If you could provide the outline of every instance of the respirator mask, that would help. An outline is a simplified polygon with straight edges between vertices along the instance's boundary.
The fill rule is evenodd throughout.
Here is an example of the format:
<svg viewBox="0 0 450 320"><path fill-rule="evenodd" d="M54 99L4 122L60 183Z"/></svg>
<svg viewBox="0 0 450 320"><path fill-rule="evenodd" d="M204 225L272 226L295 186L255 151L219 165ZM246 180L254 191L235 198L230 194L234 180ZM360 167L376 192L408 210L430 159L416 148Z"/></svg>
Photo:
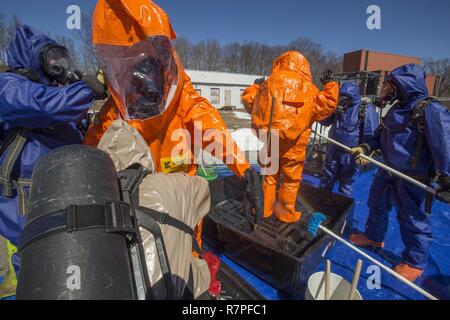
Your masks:
<svg viewBox="0 0 450 320"><path fill-rule="evenodd" d="M40 59L42 68L47 76L51 81L55 81L62 85L68 85L82 80L82 73L76 69L67 49L63 46L57 45L49 45L42 48L40 54Z"/></svg>
<svg viewBox="0 0 450 320"><path fill-rule="evenodd" d="M351 104L350 100L348 97L344 96L340 96L339 99L338 104L336 110L339 113L344 113Z"/></svg>
<svg viewBox="0 0 450 320"><path fill-rule="evenodd" d="M374 105L379 108L382 109L388 105L392 105L395 101L399 99L399 91L396 85L391 81L388 80L383 83L383 86L380 94L376 99L374 102Z"/></svg>

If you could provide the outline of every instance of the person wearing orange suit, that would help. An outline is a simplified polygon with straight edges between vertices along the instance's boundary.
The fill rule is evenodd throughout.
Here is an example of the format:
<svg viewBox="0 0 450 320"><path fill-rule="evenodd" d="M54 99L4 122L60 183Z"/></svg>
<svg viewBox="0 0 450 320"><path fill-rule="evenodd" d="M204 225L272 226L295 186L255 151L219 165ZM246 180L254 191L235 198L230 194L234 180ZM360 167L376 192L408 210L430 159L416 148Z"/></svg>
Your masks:
<svg viewBox="0 0 450 320"><path fill-rule="evenodd" d="M104 105L95 124L88 129L84 143L93 146L97 146L104 133L116 119L123 119L138 130L148 145L153 159L155 171L164 173L185 172L195 176L197 169L195 162L196 151L207 148L213 141L203 138L196 144L195 132L203 134L209 130L214 130L214 143L221 147L213 149L214 155L224 161L234 173L246 182L245 197L257 220L263 216L263 193L259 175L255 173L230 135L225 124L217 110L204 98L198 95L185 72L171 42L176 36L166 13L150 0L98 0L93 17L93 42L100 65L105 74L111 96ZM180 151L172 155L175 149Z"/></svg>
<svg viewBox="0 0 450 320"><path fill-rule="evenodd" d="M252 126L258 133L260 137L267 130L278 131L277 135L279 139L279 162L280 168L277 173L265 176L263 184L264 196L264 217L268 218L274 213L279 220L286 223L294 223L300 220L302 214L295 207L298 190L301 180L307 144L309 140L312 124L325 119L333 113L337 105L339 85L332 80L332 70L325 71L321 79L325 89L321 92L314 84L307 59L298 51L289 51L276 58L272 67L272 73L267 80L259 79L251 86L244 91L241 97L245 108L252 116ZM276 193L277 184L282 176L282 180L277 200ZM275 155L275 150L271 150L269 154Z"/></svg>

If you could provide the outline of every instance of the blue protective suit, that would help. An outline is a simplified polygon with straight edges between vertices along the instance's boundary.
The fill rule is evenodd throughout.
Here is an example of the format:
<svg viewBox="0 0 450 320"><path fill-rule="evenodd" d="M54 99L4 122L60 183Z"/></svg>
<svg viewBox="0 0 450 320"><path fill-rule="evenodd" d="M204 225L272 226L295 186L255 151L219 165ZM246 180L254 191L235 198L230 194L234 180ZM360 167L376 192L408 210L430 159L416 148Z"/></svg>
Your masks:
<svg viewBox="0 0 450 320"><path fill-rule="evenodd" d="M379 125L378 116L375 106L371 105L367 105L365 113L363 111L364 106L361 105L361 98L358 85L351 83L345 83L340 90L339 95L347 97L351 104L342 112L336 112L327 119L319 123L326 126L332 125L329 133L329 137L350 147L355 147L371 138L374 134ZM354 156L346 152L337 146L330 144L327 151L321 182L321 187L331 191L335 182L339 182L339 192L345 196L352 197L353 184L357 177L359 171L359 167L355 162Z"/></svg>
<svg viewBox="0 0 450 320"><path fill-rule="evenodd" d="M413 64L409 64L392 71L388 77L400 89L400 102L390 110L384 119L383 123L374 138L369 140L366 146L372 149L380 149L385 163L391 167L424 182L428 180L431 172L435 172L441 175L441 179L447 180L450 175L450 113L448 109L438 102L431 102L425 109L423 118L425 126L424 134L420 132L415 122L411 120L412 115L417 103L429 96L425 83L425 74L421 66ZM399 178L393 177L385 171L380 170L376 176L371 189L368 202L370 212L365 234L369 239L379 242L383 241L388 227L388 214L394 204L397 210L402 239L405 246L403 257L404 262L415 268L424 269L427 263L427 253L432 240L431 224L424 207L426 198L426 192L411 184Z"/></svg>
<svg viewBox="0 0 450 320"><path fill-rule="evenodd" d="M39 76L39 82L31 81L26 77L12 72L0 73L0 138L3 144L7 138L14 131L20 128L24 128L23 134L27 141L12 168L10 179L1 179L0 190L0 233L16 246L26 217L19 210L17 181L31 179L33 169L39 158L48 153L51 149L70 144L81 144L82 136L76 125L76 121L81 118L93 103L95 95L91 89L83 82L78 82L64 87L52 86L40 66L39 52L44 46L57 43L31 27L23 25L17 29L8 49L8 64L11 69L33 69ZM0 168L5 169L6 164L7 151L0 155ZM5 194L6 184L12 185L12 192L9 196ZM28 186L20 190L27 194ZM0 174L4 175L4 169Z"/></svg>

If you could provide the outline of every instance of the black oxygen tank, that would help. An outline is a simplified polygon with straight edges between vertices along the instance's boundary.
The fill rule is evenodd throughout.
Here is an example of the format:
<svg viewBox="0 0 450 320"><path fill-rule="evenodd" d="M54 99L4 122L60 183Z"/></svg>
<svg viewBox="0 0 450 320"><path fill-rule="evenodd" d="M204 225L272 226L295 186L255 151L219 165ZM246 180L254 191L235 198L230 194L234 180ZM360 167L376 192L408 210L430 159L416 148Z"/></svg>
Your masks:
<svg viewBox="0 0 450 320"><path fill-rule="evenodd" d="M107 233L105 228L93 228L69 232L59 232L45 236L24 247L20 252L21 262L16 299L46 299L50 300L61 299L65 300L80 299L84 300L99 299L118 300L135 298L135 287L133 281L127 239L123 234ZM114 201L120 201L120 191L114 164L107 154L97 149L81 145L71 145L54 150L39 160L34 170L29 199L29 211L26 222L25 228L46 215L65 209L71 205L102 205Z"/></svg>

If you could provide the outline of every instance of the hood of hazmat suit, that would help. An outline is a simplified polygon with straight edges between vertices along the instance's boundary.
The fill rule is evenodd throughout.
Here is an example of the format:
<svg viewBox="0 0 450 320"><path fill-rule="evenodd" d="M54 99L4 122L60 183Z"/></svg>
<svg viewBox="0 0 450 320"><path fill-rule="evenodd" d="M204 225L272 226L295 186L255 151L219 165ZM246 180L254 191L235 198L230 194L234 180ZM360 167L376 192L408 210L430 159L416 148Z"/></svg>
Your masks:
<svg viewBox="0 0 450 320"><path fill-rule="evenodd" d="M228 132L225 124L218 112L207 100L199 96L192 85L182 66L171 42L176 36L166 13L150 0L118 0L114 1L98 0L93 17L93 41L100 64L105 73L112 97L106 103L99 114L99 123L89 129L85 138L85 144L96 146L104 133L116 119L123 119L140 133L151 150L155 171L164 173L183 172L194 175L198 169L194 159L204 149L226 163L235 174L241 177L250 166Z"/></svg>
<svg viewBox="0 0 450 320"><path fill-rule="evenodd" d="M302 214L295 210L296 197L301 180L306 151L306 146L309 140L312 122L323 120L331 115L337 106L339 85L335 82L330 82L324 85L324 90L320 91L313 83L308 60L298 51L288 51L275 59L272 68L272 73L266 81L260 84L255 84L245 90L242 95L242 100L246 109L252 116L252 127L258 131L265 129L278 130L278 133L271 133L279 136L279 147L280 169L277 174L265 176L263 187L265 201L264 205L265 217L271 216L275 208L275 214L279 220L289 223L297 222ZM277 200L275 192L281 174L283 178ZM272 156L276 156L276 152L272 151Z"/></svg>
<svg viewBox="0 0 450 320"><path fill-rule="evenodd" d="M327 126L332 125L329 133L329 137L350 147L354 147L363 143L374 134L379 125L378 116L375 106L371 104L365 105L361 104L361 98L359 86L353 83L344 83L339 92L339 96L341 102L342 111L336 112L324 121L321 121L321 124ZM328 147L337 150L339 149L339 153L346 153L333 145Z"/></svg>
<svg viewBox="0 0 450 320"><path fill-rule="evenodd" d="M172 217L184 223L193 229L210 210L210 197L208 181L200 177L191 177L184 173L174 173L172 174L151 174L146 176L141 183L139 190L139 205L160 212L168 213ZM210 275L208 266L206 262L192 255L192 236L177 228L166 224L160 224L171 270L173 283L176 291L174 299L182 299L189 280L190 272L192 272L193 288L189 288L196 298L209 290ZM136 129L123 120L116 120L104 134L99 144L98 148L108 153L114 161L117 171L124 170L133 164L138 163L148 170L152 170L151 156L145 143ZM155 299L162 299L165 292L163 278L153 235L147 230L141 227L141 232L149 277L152 287L152 294Z"/></svg>

